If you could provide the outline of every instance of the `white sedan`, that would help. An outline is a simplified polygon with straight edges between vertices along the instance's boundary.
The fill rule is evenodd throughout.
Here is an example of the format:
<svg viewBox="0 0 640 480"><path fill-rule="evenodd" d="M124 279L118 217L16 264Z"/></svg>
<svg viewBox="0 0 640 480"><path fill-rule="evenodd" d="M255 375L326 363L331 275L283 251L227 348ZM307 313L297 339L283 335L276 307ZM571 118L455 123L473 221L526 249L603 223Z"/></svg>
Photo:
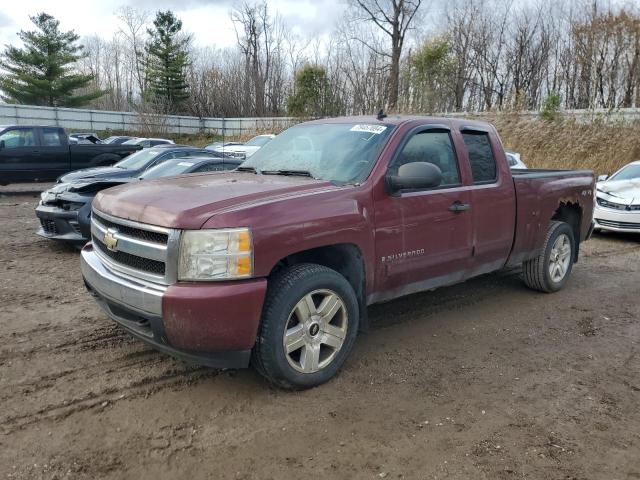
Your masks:
<svg viewBox="0 0 640 480"><path fill-rule="evenodd" d="M215 151L222 152L232 157L241 159L248 158L273 139L276 136L272 134L262 134L264 135L259 135L252 138L244 144L230 144L226 143L210 149Z"/></svg>
<svg viewBox="0 0 640 480"><path fill-rule="evenodd" d="M607 230L619 232L633 232L640 233L640 161L635 161L625 166L610 177L600 175L596 187L596 204L594 210L595 230Z"/></svg>

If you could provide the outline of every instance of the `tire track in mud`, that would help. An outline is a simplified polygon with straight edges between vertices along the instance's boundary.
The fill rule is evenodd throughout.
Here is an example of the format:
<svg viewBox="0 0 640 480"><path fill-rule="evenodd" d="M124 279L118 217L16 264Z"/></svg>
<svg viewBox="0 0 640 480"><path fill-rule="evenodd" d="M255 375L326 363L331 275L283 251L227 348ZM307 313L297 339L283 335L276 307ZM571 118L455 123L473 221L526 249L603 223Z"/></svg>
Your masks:
<svg viewBox="0 0 640 480"><path fill-rule="evenodd" d="M83 411L100 408L104 408L118 401L129 400L157 393L163 390L174 388L185 387L199 381L217 376L221 371L200 367L196 367L186 371L173 367L156 375L150 375L118 387L114 386L108 386L96 392L88 392L84 395L59 402L49 404L41 408L16 415L8 415L0 418L0 431L6 435L33 424L48 421L55 421Z"/></svg>
<svg viewBox="0 0 640 480"><path fill-rule="evenodd" d="M21 345L23 342L28 348L22 349L13 347L8 350L0 351L0 362L7 361L17 358L32 357L33 355L50 353L54 355L59 354L67 354L75 349L76 346L78 351L94 351L114 346L120 344L128 344L135 343L133 338L113 325L103 326L105 327L88 328L81 330L72 330L60 328L52 328L59 336L63 336L64 340L56 342L54 337L47 337L42 340L47 342L29 346L26 341L18 340L15 345ZM79 333L84 334L77 338L68 339L70 335ZM14 342L17 337L28 338L26 334L13 335ZM36 329L29 333L36 334L42 333Z"/></svg>

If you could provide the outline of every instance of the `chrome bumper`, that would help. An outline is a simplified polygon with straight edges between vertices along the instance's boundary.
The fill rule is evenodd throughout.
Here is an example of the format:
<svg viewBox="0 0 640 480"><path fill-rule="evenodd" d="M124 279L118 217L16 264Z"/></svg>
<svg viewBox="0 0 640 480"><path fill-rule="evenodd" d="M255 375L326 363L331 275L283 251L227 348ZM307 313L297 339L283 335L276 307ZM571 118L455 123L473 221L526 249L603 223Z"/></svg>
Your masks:
<svg viewBox="0 0 640 480"><path fill-rule="evenodd" d="M162 312L162 297L167 287L135 280L129 277L126 278L107 269L100 260L95 252L90 247L82 250L81 255L81 270L86 283L99 295L114 303L141 314L150 314L161 318Z"/></svg>

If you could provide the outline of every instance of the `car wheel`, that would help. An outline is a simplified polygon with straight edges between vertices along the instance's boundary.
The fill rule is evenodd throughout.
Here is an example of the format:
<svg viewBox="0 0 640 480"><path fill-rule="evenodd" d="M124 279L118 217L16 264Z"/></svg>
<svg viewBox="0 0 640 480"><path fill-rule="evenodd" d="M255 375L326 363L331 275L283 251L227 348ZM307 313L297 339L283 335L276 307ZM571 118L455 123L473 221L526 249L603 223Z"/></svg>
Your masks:
<svg viewBox="0 0 640 480"><path fill-rule="evenodd" d="M523 275L525 284L531 289L549 293L559 291L566 283L572 270L574 255L575 242L572 228L566 222L552 221L549 226L544 245L538 256L523 263Z"/></svg>
<svg viewBox="0 0 640 480"><path fill-rule="evenodd" d="M278 273L269 283L259 334L253 351L252 362L258 371L276 386L288 389L302 389L314 387L328 381L337 373L349 354L357 336L359 320L358 302L353 288L345 278L334 270L315 264L300 264L288 268Z"/></svg>

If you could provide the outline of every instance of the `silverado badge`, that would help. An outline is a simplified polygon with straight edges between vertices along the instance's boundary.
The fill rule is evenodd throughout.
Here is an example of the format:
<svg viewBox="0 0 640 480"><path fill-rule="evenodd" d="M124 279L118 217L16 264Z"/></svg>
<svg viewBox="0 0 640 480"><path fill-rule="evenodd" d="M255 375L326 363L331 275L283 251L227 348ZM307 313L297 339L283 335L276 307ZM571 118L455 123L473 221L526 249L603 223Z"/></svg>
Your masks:
<svg viewBox="0 0 640 480"><path fill-rule="evenodd" d="M108 250L115 251L117 247L118 240L116 237L117 230L109 228L105 233L103 239L103 241Z"/></svg>

